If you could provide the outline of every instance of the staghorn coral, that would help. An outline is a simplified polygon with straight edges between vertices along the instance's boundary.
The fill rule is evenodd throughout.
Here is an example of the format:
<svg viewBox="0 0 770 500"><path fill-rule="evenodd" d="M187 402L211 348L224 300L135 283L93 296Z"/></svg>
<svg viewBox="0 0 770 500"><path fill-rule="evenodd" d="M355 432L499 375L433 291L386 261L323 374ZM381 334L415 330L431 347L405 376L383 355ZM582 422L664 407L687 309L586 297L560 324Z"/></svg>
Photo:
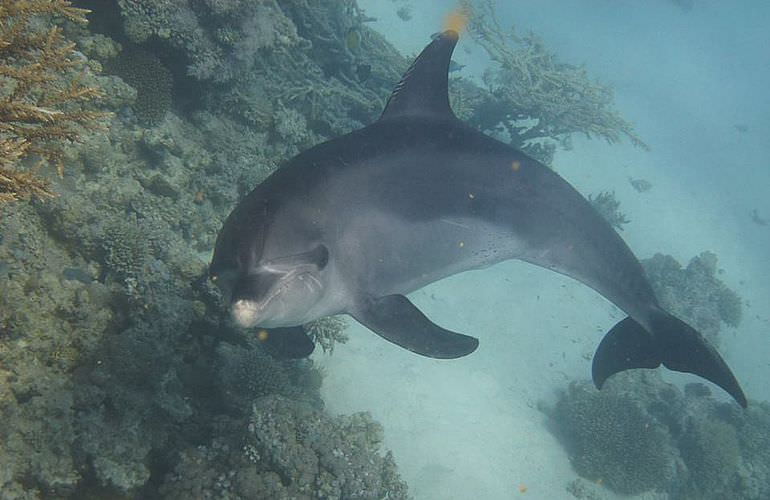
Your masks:
<svg viewBox="0 0 770 500"><path fill-rule="evenodd" d="M85 61L75 50L75 44L64 37L62 28L52 24L52 18L58 17L77 23L85 24L87 10L72 7L71 2L64 0L33 0L22 2L15 0L0 0L0 203L32 197L50 197L54 195L50 185L38 174L41 164L28 170L22 160L39 158L45 163L54 165L59 175L63 174L63 146L79 140L83 132L97 128L107 114L89 109L89 104L101 94L96 87L81 84L83 74L88 71Z"/></svg>
<svg viewBox="0 0 770 500"><path fill-rule="evenodd" d="M495 116L507 131L512 141L520 143L546 138L568 146L568 137L574 133L582 133L589 137L598 136L613 144L624 137L640 148L648 148L634 131L632 125L623 119L612 107L613 94L609 87L590 81L585 69L559 62L554 54L547 50L542 40L533 34L521 36L512 29L507 33L498 25L491 0L461 0L461 5L469 15L469 32L498 66L484 73L484 81L497 103ZM536 124L528 123L527 119L536 119Z"/></svg>

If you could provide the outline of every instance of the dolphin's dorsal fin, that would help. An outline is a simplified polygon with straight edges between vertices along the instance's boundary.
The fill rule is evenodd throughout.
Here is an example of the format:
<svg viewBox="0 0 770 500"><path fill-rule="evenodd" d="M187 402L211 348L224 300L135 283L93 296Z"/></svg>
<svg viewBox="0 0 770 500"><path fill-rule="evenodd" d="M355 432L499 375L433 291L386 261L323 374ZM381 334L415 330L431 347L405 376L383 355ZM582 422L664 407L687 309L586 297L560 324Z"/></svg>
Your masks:
<svg viewBox="0 0 770 500"><path fill-rule="evenodd" d="M438 35L418 56L396 86L390 97L380 118L382 120L400 116L428 115L433 116L454 116L449 104L448 91L448 71L452 53L459 38L458 32L451 30L447 30Z"/></svg>

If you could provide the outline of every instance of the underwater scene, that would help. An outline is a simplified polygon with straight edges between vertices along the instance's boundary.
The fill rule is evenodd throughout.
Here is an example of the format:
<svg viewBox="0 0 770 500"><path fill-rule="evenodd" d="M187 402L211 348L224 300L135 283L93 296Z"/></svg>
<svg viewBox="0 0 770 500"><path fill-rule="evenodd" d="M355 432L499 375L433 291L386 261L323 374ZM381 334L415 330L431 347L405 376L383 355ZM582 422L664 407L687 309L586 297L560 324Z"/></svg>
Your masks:
<svg viewBox="0 0 770 500"><path fill-rule="evenodd" d="M770 167L770 30L770 4L759 0L615 0L0 0L0 500L63 499L407 499L770 500Z"/></svg>

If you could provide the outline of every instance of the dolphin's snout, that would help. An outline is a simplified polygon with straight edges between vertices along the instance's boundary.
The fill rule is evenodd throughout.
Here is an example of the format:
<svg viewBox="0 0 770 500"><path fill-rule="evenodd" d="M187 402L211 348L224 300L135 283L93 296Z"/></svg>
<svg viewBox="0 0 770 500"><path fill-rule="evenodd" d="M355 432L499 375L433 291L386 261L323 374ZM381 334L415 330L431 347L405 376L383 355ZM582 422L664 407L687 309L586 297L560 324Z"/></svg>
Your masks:
<svg viewBox="0 0 770 500"><path fill-rule="evenodd" d="M239 299L232 304L231 309L231 313L234 321L240 326L246 328L254 326L257 324L259 309L257 302L245 299Z"/></svg>

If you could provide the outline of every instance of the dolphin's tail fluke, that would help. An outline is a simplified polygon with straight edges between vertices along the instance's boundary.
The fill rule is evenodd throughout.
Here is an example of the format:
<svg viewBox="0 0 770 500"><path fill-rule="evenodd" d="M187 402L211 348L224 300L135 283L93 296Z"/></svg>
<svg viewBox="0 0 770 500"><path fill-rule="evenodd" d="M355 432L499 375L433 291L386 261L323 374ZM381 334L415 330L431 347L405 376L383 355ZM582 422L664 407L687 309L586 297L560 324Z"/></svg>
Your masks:
<svg viewBox="0 0 770 500"><path fill-rule="evenodd" d="M655 368L662 364L671 370L696 374L712 382L726 391L743 407L747 407L747 400L738 382L725 362L713 346L698 332L684 322L661 310L657 310L652 315L650 325L651 333L630 317L621 321L610 330L600 344L593 358L592 374L595 385L600 389L608 377L616 373L633 368Z"/></svg>

